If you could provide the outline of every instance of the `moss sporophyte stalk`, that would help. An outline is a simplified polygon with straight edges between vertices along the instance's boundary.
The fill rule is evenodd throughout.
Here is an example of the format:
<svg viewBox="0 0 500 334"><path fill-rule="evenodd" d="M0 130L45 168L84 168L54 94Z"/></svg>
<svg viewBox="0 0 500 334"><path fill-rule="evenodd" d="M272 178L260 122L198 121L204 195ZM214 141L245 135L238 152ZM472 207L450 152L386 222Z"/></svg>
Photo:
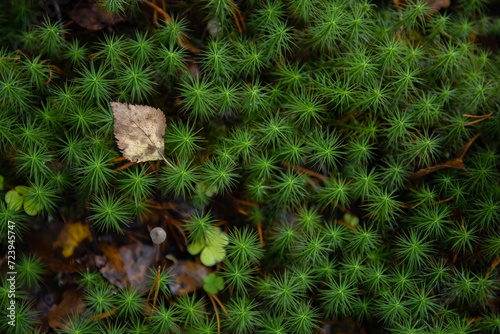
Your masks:
<svg viewBox="0 0 500 334"><path fill-rule="evenodd" d="M0 333L307 333L336 332L343 328L370 333L500 333L499 293L500 233L500 99L500 20L496 0L433 1L429 0L370 1L366 0L210 0L175 2L155 0L95 0L66 1L21 0L0 2L0 245L5 256L9 250L9 233L15 236L15 285L7 261L0 261Z"/></svg>

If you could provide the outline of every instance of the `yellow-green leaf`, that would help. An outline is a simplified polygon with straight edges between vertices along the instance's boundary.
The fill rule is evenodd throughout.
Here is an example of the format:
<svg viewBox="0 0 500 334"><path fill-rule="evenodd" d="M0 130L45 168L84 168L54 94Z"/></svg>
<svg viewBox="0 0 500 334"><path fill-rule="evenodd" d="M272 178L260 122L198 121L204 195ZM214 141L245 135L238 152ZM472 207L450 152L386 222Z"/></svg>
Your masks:
<svg viewBox="0 0 500 334"><path fill-rule="evenodd" d="M38 204L38 206L33 200L29 200L29 199L24 201L24 209L27 214L31 216L34 216L42 209L41 205Z"/></svg>
<svg viewBox="0 0 500 334"><path fill-rule="evenodd" d="M191 255L195 255L201 252L204 247L205 247L205 243L200 239L188 245L188 251Z"/></svg>
<svg viewBox="0 0 500 334"><path fill-rule="evenodd" d="M16 186L15 189L18 194L23 195L27 195L30 190L30 188L26 186Z"/></svg>
<svg viewBox="0 0 500 334"><path fill-rule="evenodd" d="M211 234L208 242L208 246L212 246L223 247L227 245L228 245L229 241L227 234L223 232L220 228L217 228L217 231L213 234Z"/></svg>
<svg viewBox="0 0 500 334"><path fill-rule="evenodd" d="M221 261L225 258L226 254L226 250L222 247L216 246L206 246L203 250L200 255L200 259L203 264L207 266L212 266Z"/></svg>
<svg viewBox="0 0 500 334"><path fill-rule="evenodd" d="M24 197L17 192L18 191L11 190L6 193L5 197L5 201L7 204L8 208L17 211L21 210L23 203Z"/></svg>
<svg viewBox="0 0 500 334"><path fill-rule="evenodd" d="M204 277L204 279L203 279L205 283L203 287L205 291L212 294L216 294L216 293L224 288L224 281L222 277L218 276L217 277L215 273L212 273Z"/></svg>
<svg viewBox="0 0 500 334"><path fill-rule="evenodd" d="M355 227L359 224L359 218L348 213L347 212L344 216L344 221L348 224Z"/></svg>

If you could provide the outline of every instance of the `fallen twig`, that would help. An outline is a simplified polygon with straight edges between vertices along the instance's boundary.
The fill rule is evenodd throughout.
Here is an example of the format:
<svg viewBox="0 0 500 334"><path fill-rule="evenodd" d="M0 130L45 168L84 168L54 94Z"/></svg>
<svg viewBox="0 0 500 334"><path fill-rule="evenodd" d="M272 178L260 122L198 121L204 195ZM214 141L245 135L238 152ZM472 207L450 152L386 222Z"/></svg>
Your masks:
<svg viewBox="0 0 500 334"><path fill-rule="evenodd" d="M457 158L449 160L431 167L421 169L411 175L410 178L411 180L415 180L424 176L442 169L448 168L452 168L464 170L466 173L471 174L465 167L463 163L463 158L465 154L472 144L480 135L480 133L478 133L468 141L468 142L464 147Z"/></svg>

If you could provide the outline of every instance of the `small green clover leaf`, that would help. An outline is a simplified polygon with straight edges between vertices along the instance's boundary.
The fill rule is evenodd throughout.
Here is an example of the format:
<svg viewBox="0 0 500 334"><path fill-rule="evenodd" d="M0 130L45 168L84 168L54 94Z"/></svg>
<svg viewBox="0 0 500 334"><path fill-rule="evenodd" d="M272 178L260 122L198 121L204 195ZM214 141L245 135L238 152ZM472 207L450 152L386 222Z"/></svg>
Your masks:
<svg viewBox="0 0 500 334"><path fill-rule="evenodd" d="M217 189L216 187L211 185L207 185L206 183L198 183L196 186L196 188L197 192L207 197L211 197L215 195L217 193Z"/></svg>
<svg viewBox="0 0 500 334"><path fill-rule="evenodd" d="M22 208L24 203L24 210L29 216L34 216L42 209L40 205L36 203L32 200L25 200L25 196L28 194L31 189L26 186L16 186L15 190L11 190L6 193L5 197L5 201L7 204L8 208L18 211Z"/></svg>
<svg viewBox="0 0 500 334"><path fill-rule="evenodd" d="M205 247L206 246L203 240L199 239L188 245L188 251L191 255L195 255L201 252Z"/></svg>
<svg viewBox="0 0 500 334"><path fill-rule="evenodd" d="M17 211L21 210L23 203L24 199L22 195L20 195L17 191L13 190L11 190L6 193L5 198L5 202L7 203L7 207L12 210Z"/></svg>
<svg viewBox="0 0 500 334"><path fill-rule="evenodd" d="M223 247L227 245L228 245L229 241L227 234L223 232L220 228L214 227L213 229L209 230L206 237L207 241L207 244L211 246L218 246Z"/></svg>
<svg viewBox="0 0 500 334"><path fill-rule="evenodd" d="M195 255L201 252L200 257L201 262L206 266L212 266L221 261L225 258L226 254L225 247L229 242L228 237L226 233L222 232L220 228L214 227L213 230L207 233L207 237L205 241L201 239L196 240L188 246L188 252L193 255Z"/></svg>
<svg viewBox="0 0 500 334"><path fill-rule="evenodd" d="M0 175L0 190L3 190L4 186L4 179L3 175Z"/></svg>
<svg viewBox="0 0 500 334"><path fill-rule="evenodd" d="M359 218L348 213L347 213L345 214L344 215L344 221L348 224L354 227L356 227L359 223Z"/></svg>
<svg viewBox="0 0 500 334"><path fill-rule="evenodd" d="M213 186L208 186L207 184L203 183L198 183L195 189L195 193L193 197L193 202L196 207L205 207L212 196L213 196L217 193L217 189Z"/></svg>
<svg viewBox="0 0 500 334"><path fill-rule="evenodd" d="M29 193L30 189L29 187L25 186L16 186L15 189L15 191L21 195L25 196L26 195Z"/></svg>
<svg viewBox="0 0 500 334"><path fill-rule="evenodd" d="M34 202L33 200L28 199L24 201L24 209L27 214L31 216L35 216L42 208L42 206L41 205Z"/></svg>
<svg viewBox="0 0 500 334"><path fill-rule="evenodd" d="M216 246L206 246L203 250L200 255L200 259L203 264L207 266L212 266L221 261L225 258L226 254L226 250L222 247Z"/></svg>
<svg viewBox="0 0 500 334"><path fill-rule="evenodd" d="M204 277L204 281L205 283L203 287L205 291L211 294L215 294L223 289L224 289L224 281L222 277L216 276L215 272L210 274Z"/></svg>

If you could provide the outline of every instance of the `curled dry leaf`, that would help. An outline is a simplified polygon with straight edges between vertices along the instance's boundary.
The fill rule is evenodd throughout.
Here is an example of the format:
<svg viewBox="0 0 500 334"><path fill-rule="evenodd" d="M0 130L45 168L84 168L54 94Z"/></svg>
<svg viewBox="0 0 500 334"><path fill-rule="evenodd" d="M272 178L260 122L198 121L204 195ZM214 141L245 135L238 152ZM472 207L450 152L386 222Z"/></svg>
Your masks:
<svg viewBox="0 0 500 334"><path fill-rule="evenodd" d="M166 124L166 120L165 116L161 110L150 106L132 105L126 103L110 102L112 108L115 120L114 133L117 139L118 146L126 159L135 162L153 161L163 159L164 147L164 139Z"/></svg>
<svg viewBox="0 0 500 334"><path fill-rule="evenodd" d="M73 256L75 248L79 246L83 241L87 240L92 241L92 236L88 224L84 222L77 222L73 223L65 224L61 231L60 231L56 241L52 244L54 248L61 247L64 258L68 258Z"/></svg>
<svg viewBox="0 0 500 334"><path fill-rule="evenodd" d="M80 314L84 312L85 308L85 304L74 289L68 289L63 292L62 300L57 304L52 305L52 307L47 317L48 322L50 327L55 330L62 330L60 329L68 330L67 326L68 320L72 314Z"/></svg>
<svg viewBox="0 0 500 334"><path fill-rule="evenodd" d="M177 295L180 296L189 293L193 292L202 287L203 287L204 283L203 279L207 276L210 272L209 268L199 263L192 261L180 261L174 265L170 272L173 280L169 283L169 287L173 295Z"/></svg>
<svg viewBox="0 0 500 334"><path fill-rule="evenodd" d="M102 4L101 4L94 0L80 0L73 8L73 9L67 12L70 18L79 25L84 28L91 31L97 31L102 29L107 26L111 26L124 20L120 15L114 15L106 11L102 10Z"/></svg>
<svg viewBox="0 0 500 334"><path fill-rule="evenodd" d="M139 243L130 244L119 247L112 243L102 242L98 246L103 256L96 256L95 261L102 275L112 284L120 288L130 287L131 286L136 288L141 292L147 291L146 281L149 267L154 261L155 251L153 247Z"/></svg>

